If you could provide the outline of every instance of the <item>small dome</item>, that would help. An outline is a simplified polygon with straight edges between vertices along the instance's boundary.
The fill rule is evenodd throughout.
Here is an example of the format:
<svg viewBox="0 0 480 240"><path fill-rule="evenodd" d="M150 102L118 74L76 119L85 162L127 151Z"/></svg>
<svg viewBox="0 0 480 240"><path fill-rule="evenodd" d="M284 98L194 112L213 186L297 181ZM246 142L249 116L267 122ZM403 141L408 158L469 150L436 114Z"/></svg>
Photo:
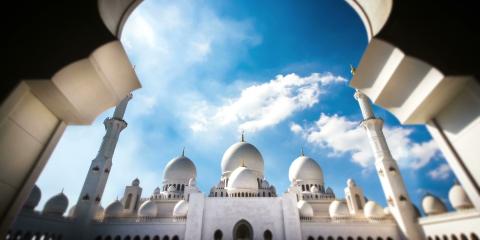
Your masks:
<svg viewBox="0 0 480 240"><path fill-rule="evenodd" d="M108 218L122 217L123 216L123 212L124 206L118 199L109 205L107 207L105 211L105 217Z"/></svg>
<svg viewBox="0 0 480 240"><path fill-rule="evenodd" d="M242 164L242 162L250 169L256 171L261 175L263 175L264 169L264 162L263 158L261 154L255 146L249 143L245 142L239 142L230 146L225 152L222 158L221 166L222 174L229 172L233 172L236 168Z"/></svg>
<svg viewBox="0 0 480 240"><path fill-rule="evenodd" d="M157 205L152 200L148 200L141 204L141 205L138 211L138 216L141 217L156 217L157 215Z"/></svg>
<svg viewBox="0 0 480 240"><path fill-rule="evenodd" d="M172 185L168 187L167 191L170 192L175 192L176 191L176 187L173 185Z"/></svg>
<svg viewBox="0 0 480 240"><path fill-rule="evenodd" d="M317 181L321 185L323 185L323 174L322 170L317 162L313 159L309 157L305 156L301 156L293 161L289 169L289 179L292 183L294 180L311 181Z"/></svg>
<svg viewBox="0 0 480 240"><path fill-rule="evenodd" d="M250 192L255 191L255 193L258 189L258 187L257 176L254 171L248 168L244 167L239 167L233 171L230 176L227 187L227 191L228 193L237 192L246 192L246 191Z"/></svg>
<svg viewBox="0 0 480 240"><path fill-rule="evenodd" d="M190 179L196 177L196 168L193 162L188 158L184 156L180 156L169 161L166 166L164 172L164 180L168 180L173 181L178 180L186 182Z"/></svg>
<svg viewBox="0 0 480 240"><path fill-rule="evenodd" d="M100 205L98 205L97 208L95 215L95 219L103 219L105 211L103 207Z"/></svg>
<svg viewBox="0 0 480 240"><path fill-rule="evenodd" d="M329 186L326 190L326 194L333 195L334 195L334 192L333 191Z"/></svg>
<svg viewBox="0 0 480 240"><path fill-rule="evenodd" d="M385 215L391 215L391 211L390 211L389 207L385 207L383 210ZM368 203L368 200L367 201Z"/></svg>
<svg viewBox="0 0 480 240"><path fill-rule="evenodd" d="M314 184L310 189L311 192L314 193L319 193L319 191L318 186L317 188Z"/></svg>
<svg viewBox="0 0 480 240"><path fill-rule="evenodd" d="M30 193L28 198L25 203L23 207L27 209L29 209L33 210L38 204L41 198L41 192L40 188L36 185L35 184L31 192Z"/></svg>
<svg viewBox="0 0 480 240"><path fill-rule="evenodd" d="M156 195L160 194L161 191L159 187L157 187L154 189L154 193L152 194Z"/></svg>
<svg viewBox="0 0 480 240"><path fill-rule="evenodd" d="M383 208L375 202L373 201L369 201L365 204L364 209L364 216L370 219L381 219L385 217L385 212Z"/></svg>
<svg viewBox="0 0 480 240"><path fill-rule="evenodd" d="M74 217L76 205L74 205L68 210L67 215L67 217Z"/></svg>
<svg viewBox="0 0 480 240"><path fill-rule="evenodd" d="M348 207L345 201L333 200L335 201L332 201L329 207L329 213L331 218L348 218L350 215Z"/></svg>
<svg viewBox="0 0 480 240"><path fill-rule="evenodd" d="M356 184L354 180L352 179L348 179L347 181L347 185L348 187L352 187L356 186Z"/></svg>
<svg viewBox="0 0 480 240"><path fill-rule="evenodd" d="M303 200L301 200L297 203L297 207L299 211L300 216L303 217L313 217L314 213L312 206L307 202Z"/></svg>
<svg viewBox="0 0 480 240"><path fill-rule="evenodd" d="M136 178L132 181L131 185L134 186L139 186L140 182L138 178Z"/></svg>
<svg viewBox="0 0 480 240"><path fill-rule="evenodd" d="M264 179L264 181L263 179L261 185L263 189L269 188L270 186L269 182L268 181Z"/></svg>
<svg viewBox="0 0 480 240"><path fill-rule="evenodd" d="M95 218L98 219L99 219L103 218L104 212L104 208L100 205L98 205L97 210L95 214ZM73 218L75 213L76 207L76 205L74 205L68 210L67 215L67 217Z"/></svg>
<svg viewBox="0 0 480 240"><path fill-rule="evenodd" d="M438 197L431 195L427 195L423 198L422 203L422 208L426 215L433 215L438 214L445 213L447 210L444 204Z"/></svg>
<svg viewBox="0 0 480 240"><path fill-rule="evenodd" d="M52 215L58 215L60 216L64 214L67 209L68 205L68 199L65 194L62 192L58 194L49 199L46 203L43 210L43 214Z"/></svg>
<svg viewBox="0 0 480 240"><path fill-rule="evenodd" d="M173 216L176 217L186 217L188 212L188 202L184 200L180 200L175 206L173 210Z"/></svg>
<svg viewBox="0 0 480 240"><path fill-rule="evenodd" d="M473 205L469 198L466 194L462 186L457 183L455 183L449 191L449 200L453 208L457 210L461 210L471 208L473 207Z"/></svg>

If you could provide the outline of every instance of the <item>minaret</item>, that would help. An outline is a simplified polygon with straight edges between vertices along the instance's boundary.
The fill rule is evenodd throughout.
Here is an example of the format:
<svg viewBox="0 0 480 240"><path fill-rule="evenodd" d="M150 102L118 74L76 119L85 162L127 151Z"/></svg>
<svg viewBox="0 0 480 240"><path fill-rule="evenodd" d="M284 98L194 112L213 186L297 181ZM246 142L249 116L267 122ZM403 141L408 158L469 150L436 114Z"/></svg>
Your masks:
<svg viewBox="0 0 480 240"><path fill-rule="evenodd" d="M88 224L94 217L101 200L112 165L112 159L119 135L122 130L127 127L127 122L123 120L123 118L128 102L132 98L132 94L130 93L116 106L113 118L106 118L104 121L106 132L99 150L96 157L92 161L75 209L74 218L82 225Z"/></svg>
<svg viewBox="0 0 480 240"><path fill-rule="evenodd" d="M358 102L363 116L363 120L361 124L366 130L370 144L374 153L376 169L390 210L392 214L399 226L405 238L410 239L425 239L424 234L418 222L416 212L413 205L410 200L396 161L393 158L387 144L382 130L383 126L383 120L375 117L370 104L369 99L365 94L357 90L354 96ZM352 66L352 74L355 74L355 70Z"/></svg>

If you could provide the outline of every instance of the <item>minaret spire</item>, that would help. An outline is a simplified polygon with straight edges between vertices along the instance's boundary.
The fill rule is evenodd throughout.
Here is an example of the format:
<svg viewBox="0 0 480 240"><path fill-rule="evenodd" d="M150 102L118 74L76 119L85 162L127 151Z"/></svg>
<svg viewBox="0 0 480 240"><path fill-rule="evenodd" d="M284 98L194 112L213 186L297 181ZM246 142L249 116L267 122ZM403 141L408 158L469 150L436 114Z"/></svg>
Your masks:
<svg viewBox="0 0 480 240"><path fill-rule="evenodd" d="M242 130L241 135L241 142L245 142L244 134L244 130Z"/></svg>
<svg viewBox="0 0 480 240"><path fill-rule="evenodd" d="M357 89L353 97L358 101L363 117L362 125L367 133L371 147L374 153L376 169L390 210L393 216L397 222L405 238L410 239L425 239L424 234L418 223L415 210L410 200L396 161L393 158L391 154L382 130L383 126L383 120L375 116L372 110L368 97ZM355 68L351 65L352 74L355 74Z"/></svg>
<svg viewBox="0 0 480 240"><path fill-rule="evenodd" d="M113 118L118 119L123 119L126 108L129 101L132 97L132 95L130 92L125 98L120 101L120 102L116 107L114 113Z"/></svg>
<svg viewBox="0 0 480 240"><path fill-rule="evenodd" d="M185 155L185 147L183 147L182 151L182 155L180 156L184 157Z"/></svg>
<svg viewBox="0 0 480 240"><path fill-rule="evenodd" d="M304 149L302 144L301 151L301 156L305 156L304 153Z"/></svg>
<svg viewBox="0 0 480 240"><path fill-rule="evenodd" d="M88 172L77 203L74 214L75 220L79 222L79 226L82 227L86 226L94 217L105 188L112 164L112 159L119 136L120 132L127 127L127 122L123 119L128 102L132 98L132 94L130 93L116 106L113 117L104 119L104 123L106 132L99 150L95 158L92 162Z"/></svg>

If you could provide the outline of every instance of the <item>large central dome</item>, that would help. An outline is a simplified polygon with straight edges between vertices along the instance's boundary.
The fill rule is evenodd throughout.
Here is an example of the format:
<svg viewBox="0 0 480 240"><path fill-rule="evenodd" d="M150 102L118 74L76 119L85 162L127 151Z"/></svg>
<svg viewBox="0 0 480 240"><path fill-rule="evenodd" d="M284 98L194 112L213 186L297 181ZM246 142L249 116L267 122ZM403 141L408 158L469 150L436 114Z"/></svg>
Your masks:
<svg viewBox="0 0 480 240"><path fill-rule="evenodd" d="M223 174L230 173L232 172L243 164L250 169L256 171L261 175L263 175L264 169L264 163L263 158L261 154L256 147L249 143L243 141L234 144L227 149L224 154L222 159L221 166Z"/></svg>

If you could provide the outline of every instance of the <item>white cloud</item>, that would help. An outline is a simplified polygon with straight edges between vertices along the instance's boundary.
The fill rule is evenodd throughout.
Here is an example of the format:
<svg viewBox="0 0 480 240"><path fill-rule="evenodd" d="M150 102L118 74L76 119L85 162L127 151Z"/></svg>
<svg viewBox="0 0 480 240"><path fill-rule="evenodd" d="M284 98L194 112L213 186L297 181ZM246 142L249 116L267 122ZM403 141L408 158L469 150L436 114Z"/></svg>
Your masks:
<svg viewBox="0 0 480 240"><path fill-rule="evenodd" d="M296 112L311 107L319 102L322 91L322 87L329 84L346 81L343 77L335 76L330 73L323 74L315 73L305 77L298 76L297 74L292 73L287 75L277 75L276 78L262 84L256 84L248 87L242 90L238 98L230 98L225 100L223 105L217 106L210 106L204 104L200 109L195 105L195 113L191 127L193 131L205 130L209 127L214 127L232 125L238 126L238 130L244 130L250 132L254 132L277 124L291 116Z"/></svg>
<svg viewBox="0 0 480 240"><path fill-rule="evenodd" d="M291 123L290 128L290 129L293 133L298 134L302 132L303 130L303 129L300 125L295 123Z"/></svg>
<svg viewBox="0 0 480 240"><path fill-rule="evenodd" d="M332 155L347 154L351 154L353 162L365 168L372 166L374 159L370 145L365 131L356 121L352 121L343 116L334 115L330 116L321 113L320 118L311 126L300 131L297 124L291 124L296 127L291 127L292 132L299 134L309 142L317 146L330 149ZM418 143L414 142L410 137L412 133L412 129L400 127L393 127L385 126L384 131L388 145L393 156L398 162L400 166L415 169L421 168L431 161L438 152L438 149L432 139L426 142Z"/></svg>
<svg viewBox="0 0 480 240"><path fill-rule="evenodd" d="M449 166L445 163L441 164L441 165L434 169L429 171L428 174L432 179L437 180L443 180L447 179L450 175L451 171Z"/></svg>

